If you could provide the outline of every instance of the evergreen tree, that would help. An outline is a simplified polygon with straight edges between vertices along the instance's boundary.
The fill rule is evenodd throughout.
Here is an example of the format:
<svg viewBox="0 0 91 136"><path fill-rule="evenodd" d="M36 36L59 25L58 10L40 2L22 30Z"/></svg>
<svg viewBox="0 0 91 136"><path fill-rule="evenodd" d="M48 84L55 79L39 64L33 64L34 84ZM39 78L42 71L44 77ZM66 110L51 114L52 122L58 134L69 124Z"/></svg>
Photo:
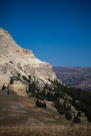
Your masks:
<svg viewBox="0 0 91 136"><path fill-rule="evenodd" d="M76 123L80 123L81 121L79 117L77 115L75 118L74 116L73 122Z"/></svg>
<svg viewBox="0 0 91 136"><path fill-rule="evenodd" d="M3 83L2 90L5 90L6 88L4 84Z"/></svg>
<svg viewBox="0 0 91 136"><path fill-rule="evenodd" d="M65 114L65 118L68 120L71 120L72 118L72 116L70 112L66 112Z"/></svg>
<svg viewBox="0 0 91 136"><path fill-rule="evenodd" d="M38 99L36 101L36 107L45 108L46 108L46 102L43 102Z"/></svg>
<svg viewBox="0 0 91 136"><path fill-rule="evenodd" d="M88 110L88 117L87 119L90 123L91 121L91 105Z"/></svg>
<svg viewBox="0 0 91 136"><path fill-rule="evenodd" d="M10 77L10 84L13 84L13 79L14 78Z"/></svg>
<svg viewBox="0 0 91 136"><path fill-rule="evenodd" d="M9 88L7 91L7 95L9 95Z"/></svg>
<svg viewBox="0 0 91 136"><path fill-rule="evenodd" d="M81 111L78 111L78 116L81 116Z"/></svg>

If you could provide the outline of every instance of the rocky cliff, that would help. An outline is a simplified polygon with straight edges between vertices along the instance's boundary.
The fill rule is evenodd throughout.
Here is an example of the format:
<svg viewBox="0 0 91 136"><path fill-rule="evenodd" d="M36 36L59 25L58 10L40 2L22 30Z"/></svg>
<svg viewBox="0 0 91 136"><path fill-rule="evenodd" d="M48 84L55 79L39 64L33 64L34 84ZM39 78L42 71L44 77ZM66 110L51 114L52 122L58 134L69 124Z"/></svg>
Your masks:
<svg viewBox="0 0 91 136"><path fill-rule="evenodd" d="M52 66L49 64L45 62L40 61L38 58L36 58L31 50L24 49L22 48L18 45L17 44L13 39L9 32L5 31L4 29L0 28L0 83L2 82L6 82L10 81L10 77L11 77L18 74L19 73L24 76L27 77L30 75L35 78L40 79L41 79L46 82L49 79L54 80L56 77L55 73L52 70Z"/></svg>

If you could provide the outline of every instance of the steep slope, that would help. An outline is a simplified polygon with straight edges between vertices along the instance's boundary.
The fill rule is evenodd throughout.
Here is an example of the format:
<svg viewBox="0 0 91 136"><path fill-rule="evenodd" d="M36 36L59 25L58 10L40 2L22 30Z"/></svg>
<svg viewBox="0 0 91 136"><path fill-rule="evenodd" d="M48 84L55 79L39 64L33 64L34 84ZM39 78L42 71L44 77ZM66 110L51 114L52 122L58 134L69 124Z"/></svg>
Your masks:
<svg viewBox="0 0 91 136"><path fill-rule="evenodd" d="M54 125L58 127L58 125L62 126L62 125L66 126L75 125L72 123L74 116L74 114L77 115L78 111L71 105L71 109L69 111L73 117L71 120L65 118L65 114L63 113L59 112L58 108L59 106L55 107L55 104L57 104L59 105L57 100L60 99L60 104L64 103L65 100L65 106L69 106L69 98L71 101L71 97L67 96L67 93L65 97L65 94L63 99L63 96L62 98L59 92L57 96L57 92L55 91L54 95L55 95L54 99L56 100L50 100L51 96L52 95L49 95L50 97L46 97L49 96L45 94L45 96L43 96L49 100L44 99L44 100L46 104L46 108L42 108L38 106L36 106L36 102L37 98L33 97L24 97L17 95L12 91L11 90L8 96L7 94L7 90L1 90L0 93L0 127L3 126L8 126L12 127L18 126L16 127L24 126L22 127L39 126L45 126L45 125L49 127L49 125ZM81 112L81 118L80 116L81 121L80 125L87 126L91 126L91 124L87 122L87 117L85 117L85 114ZM61 112L62 109L61 104L60 106ZM66 113L68 110L64 112ZM49 90L48 90L49 92L51 91ZM53 94L52 91L51 94ZM58 99L55 98L57 97ZM59 89L60 91L60 88ZM74 91L73 92L74 94ZM41 98L41 95L40 96ZM43 100L42 101L43 103Z"/></svg>
<svg viewBox="0 0 91 136"><path fill-rule="evenodd" d="M47 109L39 108L37 108L35 102L33 98L28 99L28 98L17 95L13 92L10 92L9 96L5 91L0 91L0 126L40 126L38 125L43 126L49 124L57 124L55 123L61 124L65 124L65 125L69 123L70 125L70 122L67 123L67 119L66 121L65 117L61 117L59 113L57 112L55 108L52 107L52 102L50 102L46 101L47 107ZM63 120L62 122L60 121Z"/></svg>
<svg viewBox="0 0 91 136"><path fill-rule="evenodd" d="M91 68L89 67L90 68L85 68L71 67L53 67L53 69L56 74L56 75L58 78L59 79L65 83L65 84L79 88L85 89L91 91Z"/></svg>
<svg viewBox="0 0 91 136"><path fill-rule="evenodd" d="M52 66L49 64L45 62L43 62L36 58L31 50L24 49L17 45L17 43L16 43L8 32L1 28L0 29L0 82L6 82L10 81L10 77L14 76L20 73L20 75L22 75L26 77L29 75L30 75L35 78L40 79L41 79L46 82L49 79L54 80L56 77L55 73L52 70Z"/></svg>

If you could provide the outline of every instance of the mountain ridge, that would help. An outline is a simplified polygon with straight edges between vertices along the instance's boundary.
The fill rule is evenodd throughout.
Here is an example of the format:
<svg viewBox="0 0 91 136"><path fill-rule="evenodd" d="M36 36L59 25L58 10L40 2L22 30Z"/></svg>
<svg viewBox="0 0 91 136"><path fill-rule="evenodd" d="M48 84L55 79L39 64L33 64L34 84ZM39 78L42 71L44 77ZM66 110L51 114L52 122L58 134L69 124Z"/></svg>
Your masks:
<svg viewBox="0 0 91 136"><path fill-rule="evenodd" d="M58 79L62 81L66 84L70 86L73 86L79 88L85 89L91 91L91 67L53 67L54 72L55 72Z"/></svg>

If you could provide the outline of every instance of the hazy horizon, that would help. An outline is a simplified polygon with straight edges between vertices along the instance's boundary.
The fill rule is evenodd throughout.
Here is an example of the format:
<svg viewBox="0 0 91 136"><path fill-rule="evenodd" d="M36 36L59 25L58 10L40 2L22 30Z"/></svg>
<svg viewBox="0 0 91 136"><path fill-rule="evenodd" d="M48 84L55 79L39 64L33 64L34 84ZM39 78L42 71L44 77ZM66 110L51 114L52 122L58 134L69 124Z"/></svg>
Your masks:
<svg viewBox="0 0 91 136"><path fill-rule="evenodd" d="M22 47L33 51L36 57L37 57L41 60L50 63L53 67L55 66L68 67L91 67L91 1L89 0L37 0L5 0L0 0L0 27L1 27L9 32L17 43Z"/></svg>

